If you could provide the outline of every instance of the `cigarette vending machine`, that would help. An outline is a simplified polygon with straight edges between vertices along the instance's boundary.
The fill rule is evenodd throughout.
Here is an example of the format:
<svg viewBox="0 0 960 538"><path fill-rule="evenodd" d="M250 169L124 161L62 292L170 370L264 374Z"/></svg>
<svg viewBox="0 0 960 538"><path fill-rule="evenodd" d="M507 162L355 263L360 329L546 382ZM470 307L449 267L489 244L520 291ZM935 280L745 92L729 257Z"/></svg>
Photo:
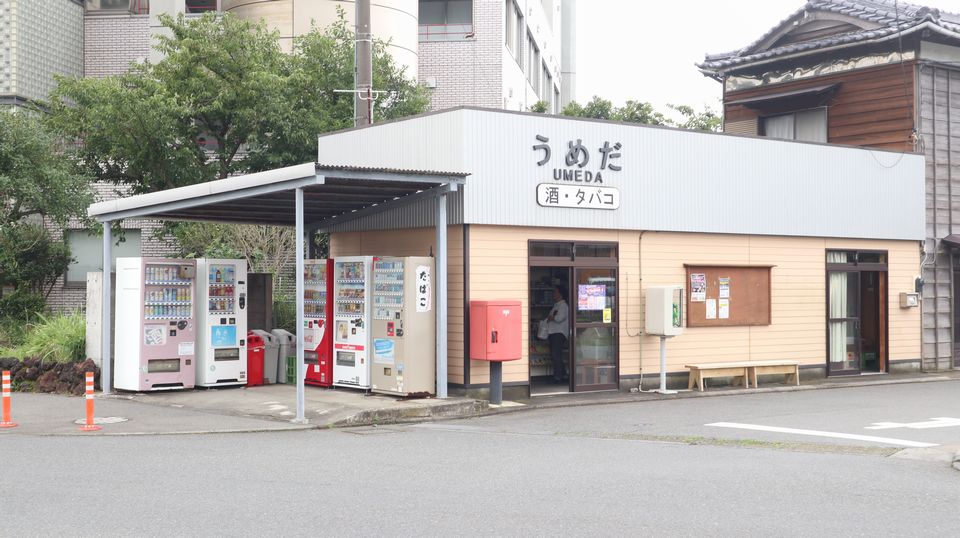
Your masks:
<svg viewBox="0 0 960 538"><path fill-rule="evenodd" d="M134 391L161 390L192 388L195 382L195 324L193 302L193 292L196 269L195 260L137 258L117 258L116 287L115 386L119 389Z"/></svg>
<svg viewBox="0 0 960 538"><path fill-rule="evenodd" d="M370 279L373 257L347 257L336 259L334 265L334 332L333 351L334 355L333 374L334 385L366 389L370 388L369 335L370 327L370 303L367 289Z"/></svg>
<svg viewBox="0 0 960 538"><path fill-rule="evenodd" d="M317 260L305 260L304 291L304 340L306 371L305 383L314 385L327 387L333 385L333 340L332 331L328 329L329 320L333 320L333 285L334 259L319 259Z"/></svg>
<svg viewBox="0 0 960 538"><path fill-rule="evenodd" d="M406 396L424 396L435 393L436 381L436 320L433 305L433 287L434 259L429 257L408 257L402 258L384 257L373 261L371 386L374 392Z"/></svg>
<svg viewBox="0 0 960 538"><path fill-rule="evenodd" d="M247 384L248 368L246 340L247 330L247 265L245 260L209 259L197 259L196 317L198 325L196 368L196 385L205 387L235 385Z"/></svg>

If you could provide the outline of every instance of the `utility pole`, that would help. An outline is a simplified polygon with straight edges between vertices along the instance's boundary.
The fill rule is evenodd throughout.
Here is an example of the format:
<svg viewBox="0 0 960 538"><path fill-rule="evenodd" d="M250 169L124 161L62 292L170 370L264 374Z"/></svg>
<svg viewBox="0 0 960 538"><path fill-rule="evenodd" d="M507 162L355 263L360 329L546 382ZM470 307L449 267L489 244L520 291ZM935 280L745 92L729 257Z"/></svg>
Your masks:
<svg viewBox="0 0 960 538"><path fill-rule="evenodd" d="M373 110L374 98L372 74L372 44L370 0L355 0L355 77L354 110L355 126L368 125L373 124Z"/></svg>

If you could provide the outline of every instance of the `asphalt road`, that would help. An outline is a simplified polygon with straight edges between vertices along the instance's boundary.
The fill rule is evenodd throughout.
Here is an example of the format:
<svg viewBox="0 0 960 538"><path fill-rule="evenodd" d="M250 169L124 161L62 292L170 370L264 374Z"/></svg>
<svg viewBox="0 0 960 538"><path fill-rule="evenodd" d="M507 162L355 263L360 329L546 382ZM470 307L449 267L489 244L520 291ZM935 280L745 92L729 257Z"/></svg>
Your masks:
<svg viewBox="0 0 960 538"><path fill-rule="evenodd" d="M478 535L539 536L643 533L656 536L948 536L960 534L960 473L938 458L944 446L960 445L960 427L864 429L877 422L909 424L960 416L960 382L749 395L529 411L462 421L339 430L229 434L84 438L0 436L0 536L159 536L240 535L405 536ZM938 446L904 452L890 443L706 426L717 421L926 442Z"/></svg>

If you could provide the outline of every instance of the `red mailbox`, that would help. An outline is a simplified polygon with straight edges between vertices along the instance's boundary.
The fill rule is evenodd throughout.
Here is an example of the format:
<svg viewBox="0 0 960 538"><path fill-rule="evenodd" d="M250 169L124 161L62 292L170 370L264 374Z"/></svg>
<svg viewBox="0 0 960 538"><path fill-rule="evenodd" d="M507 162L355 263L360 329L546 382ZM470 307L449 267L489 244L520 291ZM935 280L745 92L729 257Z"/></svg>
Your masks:
<svg viewBox="0 0 960 538"><path fill-rule="evenodd" d="M500 361L520 360L522 351L521 332L522 323L521 314L521 302L508 300L491 300L487 301L471 301L470 320L470 358L476 360Z"/></svg>
<svg viewBox="0 0 960 538"><path fill-rule="evenodd" d="M263 338L252 332L247 332L247 386L258 386L264 384L265 343Z"/></svg>

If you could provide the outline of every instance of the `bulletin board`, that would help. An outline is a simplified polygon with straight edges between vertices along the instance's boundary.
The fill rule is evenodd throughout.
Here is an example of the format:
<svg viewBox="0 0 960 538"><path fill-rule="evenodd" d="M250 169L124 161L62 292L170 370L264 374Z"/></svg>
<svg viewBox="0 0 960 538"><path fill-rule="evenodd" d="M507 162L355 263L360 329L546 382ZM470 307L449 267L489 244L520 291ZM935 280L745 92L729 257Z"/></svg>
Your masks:
<svg viewBox="0 0 960 538"><path fill-rule="evenodd" d="M773 266L721 266L685 264L686 276L687 327L740 326L758 326L771 324L771 271Z"/></svg>

